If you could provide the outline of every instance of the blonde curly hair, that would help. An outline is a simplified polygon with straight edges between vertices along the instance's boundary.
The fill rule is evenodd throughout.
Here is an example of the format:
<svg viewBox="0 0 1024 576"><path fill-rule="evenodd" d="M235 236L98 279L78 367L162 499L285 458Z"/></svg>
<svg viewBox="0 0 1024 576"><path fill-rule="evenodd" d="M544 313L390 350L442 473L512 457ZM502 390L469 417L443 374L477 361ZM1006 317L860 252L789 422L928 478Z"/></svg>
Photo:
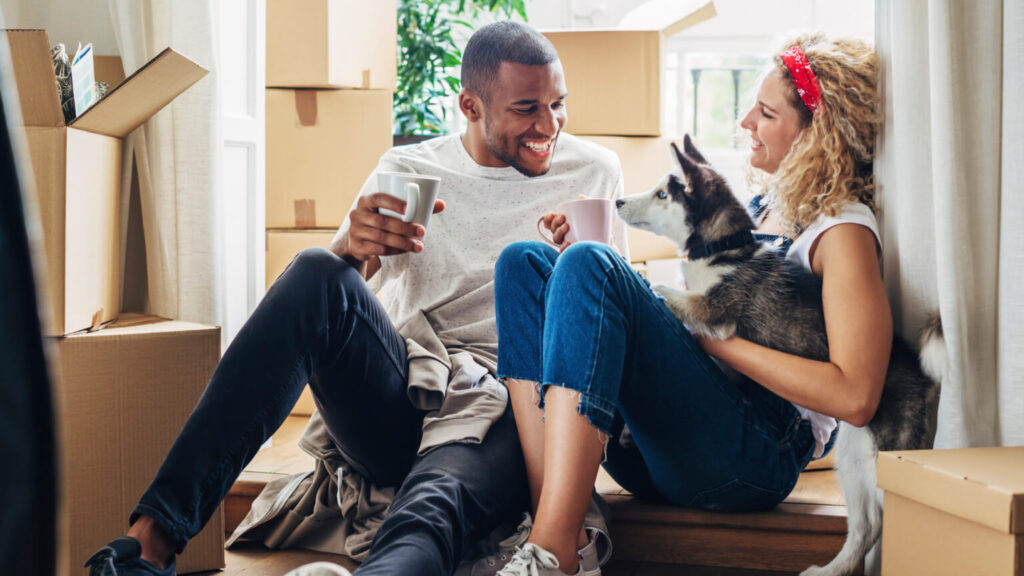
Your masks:
<svg viewBox="0 0 1024 576"><path fill-rule="evenodd" d="M870 44L854 39L830 39L819 32L799 36L784 44L779 53L797 44L803 51L820 87L821 105L817 113L812 115L800 99L790 74L778 53L773 57L773 65L767 74L776 74L787 81L791 89L789 99L792 106L800 112L802 129L775 173L752 178L752 183L760 184L772 209L777 211L784 225L796 236L821 215L835 216L844 205L854 201L862 202L874 210L874 184L872 168L875 138L882 121L881 99L878 93L879 59Z"/></svg>

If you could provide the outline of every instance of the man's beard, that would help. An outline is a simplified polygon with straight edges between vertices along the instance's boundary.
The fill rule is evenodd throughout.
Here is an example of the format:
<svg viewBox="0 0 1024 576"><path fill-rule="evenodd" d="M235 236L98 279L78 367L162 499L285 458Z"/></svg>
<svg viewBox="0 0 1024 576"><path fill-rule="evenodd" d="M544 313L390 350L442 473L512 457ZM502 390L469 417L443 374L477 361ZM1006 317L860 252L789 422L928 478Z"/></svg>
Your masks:
<svg viewBox="0 0 1024 576"><path fill-rule="evenodd" d="M490 116L485 116L484 121L484 136L485 144L492 155L496 158L512 167L525 176L532 177L540 176L548 172L533 172L521 165L517 154L518 150L518 138L511 151L507 149L504 139L500 135L496 135L492 125ZM554 141L552 144L552 158L554 151ZM553 140L557 141L557 134Z"/></svg>

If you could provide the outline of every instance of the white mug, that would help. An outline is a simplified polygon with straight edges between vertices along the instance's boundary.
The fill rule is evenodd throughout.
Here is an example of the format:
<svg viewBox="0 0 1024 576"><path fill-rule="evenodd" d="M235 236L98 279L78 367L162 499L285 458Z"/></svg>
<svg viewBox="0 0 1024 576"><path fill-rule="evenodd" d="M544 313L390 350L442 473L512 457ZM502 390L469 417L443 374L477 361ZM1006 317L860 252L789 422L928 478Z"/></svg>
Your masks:
<svg viewBox="0 0 1024 576"><path fill-rule="evenodd" d="M407 223L412 222L419 224L427 228L439 190L441 180L437 177L417 174L393 172L378 172L378 187L380 191L406 202L406 208L404 214L382 208L378 211L382 214L399 219Z"/></svg>

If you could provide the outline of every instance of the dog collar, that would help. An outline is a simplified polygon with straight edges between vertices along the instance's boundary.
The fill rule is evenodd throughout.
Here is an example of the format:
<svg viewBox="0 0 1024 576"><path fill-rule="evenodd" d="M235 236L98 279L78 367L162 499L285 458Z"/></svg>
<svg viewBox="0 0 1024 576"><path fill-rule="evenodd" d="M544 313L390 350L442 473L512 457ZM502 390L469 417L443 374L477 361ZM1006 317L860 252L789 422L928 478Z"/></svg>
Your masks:
<svg viewBox="0 0 1024 576"><path fill-rule="evenodd" d="M721 252L742 247L755 242L754 236L750 230L743 230L719 240L708 242L700 242L689 248L687 252L689 260L696 260L710 257Z"/></svg>

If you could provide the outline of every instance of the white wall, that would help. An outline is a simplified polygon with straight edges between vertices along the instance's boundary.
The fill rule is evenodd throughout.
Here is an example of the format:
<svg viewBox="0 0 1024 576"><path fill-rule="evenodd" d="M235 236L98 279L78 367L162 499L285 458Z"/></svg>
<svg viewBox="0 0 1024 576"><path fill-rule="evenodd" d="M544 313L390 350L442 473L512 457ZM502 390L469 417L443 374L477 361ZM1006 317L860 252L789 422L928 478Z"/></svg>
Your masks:
<svg viewBox="0 0 1024 576"><path fill-rule="evenodd" d="M872 37L874 26L874 0L848 0L841 2L834 0L714 0L718 16L685 32L680 36L705 37L773 37L790 30L814 28L828 33ZM616 27L625 14L645 2L645 0L527 0L527 11L530 24L537 28L573 28Z"/></svg>
<svg viewBox="0 0 1024 576"><path fill-rule="evenodd" d="M106 0L0 0L0 8L4 16L4 25L9 28L37 28L46 30L51 44L64 43L72 55L79 42L83 44L91 42L97 55L115 55L119 54Z"/></svg>

